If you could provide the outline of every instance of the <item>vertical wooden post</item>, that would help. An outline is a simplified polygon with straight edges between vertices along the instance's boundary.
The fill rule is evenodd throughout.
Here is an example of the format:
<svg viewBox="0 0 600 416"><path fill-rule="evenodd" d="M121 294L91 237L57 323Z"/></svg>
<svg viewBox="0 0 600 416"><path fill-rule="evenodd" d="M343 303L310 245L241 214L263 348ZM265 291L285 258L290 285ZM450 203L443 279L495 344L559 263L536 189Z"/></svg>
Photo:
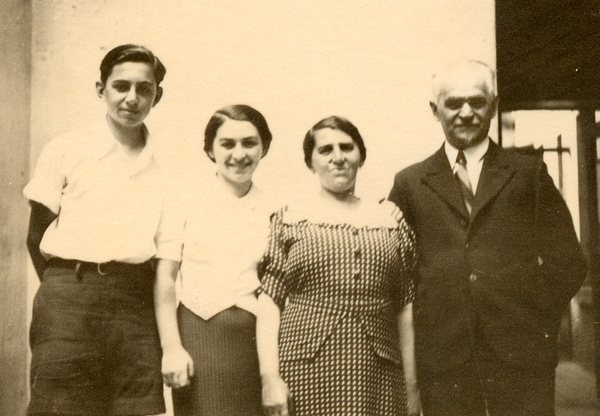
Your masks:
<svg viewBox="0 0 600 416"><path fill-rule="evenodd" d="M3 217L0 226L0 415L24 415L28 399L27 379L28 360L27 315L27 255L25 240L28 218L28 206L22 195L22 190L29 177L30 131L31 101L30 97L32 2L20 0L4 0L0 17L0 26L2 30L2 40L0 44L0 96L2 100L0 107L0 194L0 211Z"/></svg>
<svg viewBox="0 0 600 416"><path fill-rule="evenodd" d="M592 286L595 309L594 323L595 343L595 355L596 389L597 395L600 399L600 357L600 252L597 172L597 153L596 144L597 132L594 109L581 109L577 118L577 136L579 187L580 227L581 242L589 263L589 271L588 276Z"/></svg>

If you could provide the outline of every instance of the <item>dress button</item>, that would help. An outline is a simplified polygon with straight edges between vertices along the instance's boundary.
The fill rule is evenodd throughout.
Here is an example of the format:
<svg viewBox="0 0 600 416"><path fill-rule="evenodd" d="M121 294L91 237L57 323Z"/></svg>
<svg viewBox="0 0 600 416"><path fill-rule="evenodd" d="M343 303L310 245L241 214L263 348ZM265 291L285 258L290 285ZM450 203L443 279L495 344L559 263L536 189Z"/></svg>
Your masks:
<svg viewBox="0 0 600 416"><path fill-rule="evenodd" d="M357 258L357 259L361 257L361 250L360 248L356 248L354 252L355 258Z"/></svg>
<svg viewBox="0 0 600 416"><path fill-rule="evenodd" d="M357 229L353 229L352 233L354 234L352 235L357 235L359 234L359 230Z"/></svg>
<svg viewBox="0 0 600 416"><path fill-rule="evenodd" d="M361 274L359 270L354 270L353 273L353 278L356 280L360 279Z"/></svg>
<svg viewBox="0 0 600 416"><path fill-rule="evenodd" d="M472 283L476 282L478 277L476 273L471 273L469 277L470 282L472 282Z"/></svg>

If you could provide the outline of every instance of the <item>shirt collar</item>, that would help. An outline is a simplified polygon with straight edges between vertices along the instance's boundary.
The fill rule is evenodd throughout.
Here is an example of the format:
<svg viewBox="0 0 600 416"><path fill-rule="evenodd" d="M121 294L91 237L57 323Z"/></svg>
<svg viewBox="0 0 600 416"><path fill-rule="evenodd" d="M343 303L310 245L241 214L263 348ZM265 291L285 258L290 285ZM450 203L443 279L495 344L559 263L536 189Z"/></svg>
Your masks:
<svg viewBox="0 0 600 416"><path fill-rule="evenodd" d="M117 141L109 127L108 123L105 121L100 124L96 134L91 139L94 153L99 160L104 158L115 151L120 151L121 144ZM143 149L133 163L135 172L142 170L155 160L155 148L153 138L150 134L145 124L142 127L146 142Z"/></svg>
<svg viewBox="0 0 600 416"><path fill-rule="evenodd" d="M482 160L489 147L489 143L490 139L488 138L475 145L469 147L463 150L464 153L467 160L467 166L469 162L478 162ZM444 147L450 166L452 167L455 165L457 157L459 150L454 147L446 140Z"/></svg>
<svg viewBox="0 0 600 416"><path fill-rule="evenodd" d="M250 188L248 192L244 196L239 198L232 193L218 176L216 172L212 176L213 179L211 188L214 193L222 198L223 198L236 205L239 204L247 204L254 203L260 198L261 192L254 182L252 183Z"/></svg>

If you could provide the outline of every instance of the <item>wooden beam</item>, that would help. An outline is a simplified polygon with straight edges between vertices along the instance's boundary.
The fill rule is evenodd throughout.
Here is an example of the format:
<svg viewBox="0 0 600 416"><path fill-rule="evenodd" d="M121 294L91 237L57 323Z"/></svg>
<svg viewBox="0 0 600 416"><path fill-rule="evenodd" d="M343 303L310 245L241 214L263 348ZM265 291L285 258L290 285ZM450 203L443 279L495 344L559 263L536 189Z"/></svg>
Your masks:
<svg viewBox="0 0 600 416"><path fill-rule="evenodd" d="M577 142L579 187L580 229L581 242L589 263L588 278L592 286L595 309L594 323L595 339L595 357L596 387L597 397L600 397L600 354L600 251L598 199L597 168L597 151L596 147L597 131L595 120L595 110L591 109L579 110L577 118Z"/></svg>

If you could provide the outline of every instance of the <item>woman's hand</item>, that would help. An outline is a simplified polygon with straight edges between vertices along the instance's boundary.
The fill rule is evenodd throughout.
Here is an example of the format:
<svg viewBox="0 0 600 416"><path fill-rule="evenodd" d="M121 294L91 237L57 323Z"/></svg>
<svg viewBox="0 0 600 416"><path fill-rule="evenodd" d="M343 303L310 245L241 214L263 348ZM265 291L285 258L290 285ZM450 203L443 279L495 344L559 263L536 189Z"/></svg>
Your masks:
<svg viewBox="0 0 600 416"><path fill-rule="evenodd" d="M271 416L290 416L288 405L290 396L289 390L286 384L278 374L276 375L262 375L262 400L266 415Z"/></svg>
<svg viewBox="0 0 600 416"><path fill-rule="evenodd" d="M194 363L188 352L180 345L163 349L162 368L163 381L168 387L177 388L186 386L190 383L190 379L194 373Z"/></svg>
<svg viewBox="0 0 600 416"><path fill-rule="evenodd" d="M422 412L420 398L418 389L414 386L411 388L407 386L407 416L422 416Z"/></svg>

